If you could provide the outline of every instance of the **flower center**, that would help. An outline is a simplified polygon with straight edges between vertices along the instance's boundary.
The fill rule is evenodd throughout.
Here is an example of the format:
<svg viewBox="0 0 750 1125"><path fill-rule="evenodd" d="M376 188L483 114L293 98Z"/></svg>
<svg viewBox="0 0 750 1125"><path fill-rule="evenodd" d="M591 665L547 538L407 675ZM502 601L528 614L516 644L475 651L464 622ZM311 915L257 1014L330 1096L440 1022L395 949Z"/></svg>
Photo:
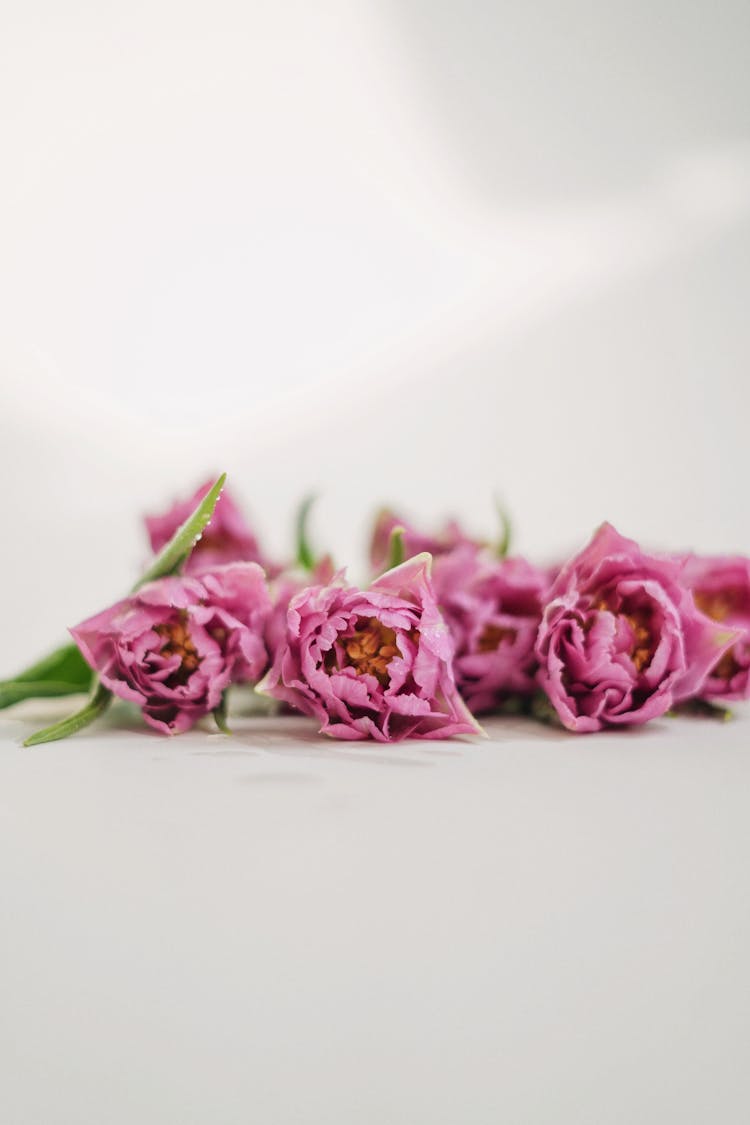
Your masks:
<svg viewBox="0 0 750 1125"><path fill-rule="evenodd" d="M724 621L735 608L735 600L729 591L694 591L694 602L699 610L716 621Z"/></svg>
<svg viewBox="0 0 750 1125"><path fill-rule="evenodd" d="M384 687L388 681L388 665L391 659L400 653L395 643L396 635L394 630L384 626L375 618L359 619L352 634L342 640L348 666L354 667L357 675L368 674L374 675Z"/></svg>
<svg viewBox="0 0 750 1125"><path fill-rule="evenodd" d="M722 656L713 669L711 675L727 681L729 681L741 670L741 666L738 662L734 654L734 646L722 655Z"/></svg>
<svg viewBox="0 0 750 1125"><path fill-rule="evenodd" d="M601 599L596 605L597 610L611 612L623 618L630 625L633 636L633 643L629 654L632 662L638 672L642 672L650 663L656 646L655 639L651 629L651 615L648 609L642 608L636 608L629 612L622 612L618 614L611 608L606 599Z"/></svg>
<svg viewBox="0 0 750 1125"><path fill-rule="evenodd" d="M517 635L516 630L510 627L490 623L485 626L478 640L478 651L484 653L497 650L502 642L507 639L512 643L516 638Z"/></svg>
<svg viewBox="0 0 750 1125"><path fill-rule="evenodd" d="M642 671L650 662L653 655L654 644L652 635L648 623L648 615L643 611L637 611L631 614L623 614L633 630L634 642L630 655L632 661L638 672Z"/></svg>
<svg viewBox="0 0 750 1125"><path fill-rule="evenodd" d="M209 527L202 535L197 544L195 549L211 550L219 552L232 550L238 548L237 539L224 529L219 529L213 530Z"/></svg>
<svg viewBox="0 0 750 1125"><path fill-rule="evenodd" d="M186 677L198 667L200 659L184 620L156 626L155 630L165 641L160 651L163 656L179 656L181 662L180 673Z"/></svg>

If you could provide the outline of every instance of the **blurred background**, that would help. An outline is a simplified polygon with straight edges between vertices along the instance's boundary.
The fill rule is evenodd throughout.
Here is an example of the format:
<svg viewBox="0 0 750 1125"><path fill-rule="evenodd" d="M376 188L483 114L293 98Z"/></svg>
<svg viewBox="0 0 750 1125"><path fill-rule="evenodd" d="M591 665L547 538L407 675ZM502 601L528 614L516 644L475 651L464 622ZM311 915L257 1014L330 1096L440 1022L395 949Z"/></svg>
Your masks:
<svg viewBox="0 0 750 1125"><path fill-rule="evenodd" d="M479 534L493 532L493 494L499 492L516 518L519 548L548 558L580 545L603 518L653 546L750 551L744 491L749 413L750 291L750 7L739 3L519 4L392 0L198 4L163 0L117 5L0 1L0 468L3 480L3 674L42 650L68 626L122 593L147 554L139 519L224 468L271 552L290 549L292 512L301 494L316 490L315 538L359 574L370 510L387 500L427 523L456 512Z"/></svg>

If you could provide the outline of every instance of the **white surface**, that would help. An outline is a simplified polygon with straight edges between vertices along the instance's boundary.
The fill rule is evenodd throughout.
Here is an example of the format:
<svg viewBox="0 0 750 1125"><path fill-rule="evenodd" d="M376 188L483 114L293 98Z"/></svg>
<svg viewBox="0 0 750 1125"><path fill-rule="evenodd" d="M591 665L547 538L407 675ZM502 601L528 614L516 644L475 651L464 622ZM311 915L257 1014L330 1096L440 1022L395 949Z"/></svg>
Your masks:
<svg viewBox="0 0 750 1125"><path fill-rule="evenodd" d="M31 729L30 721L7 713L0 721L0 1119L13 1125L233 1125L255 1120L274 1125L494 1125L504 1121L527 1125L745 1125L750 1114L749 818L750 722L663 721L642 732L576 738L515 721L488 723L492 741L380 748L322 742L306 720L248 720L233 739L196 732L171 741L133 730L95 730L62 744L21 751L15 741ZM53 713L52 705L34 705L36 719Z"/></svg>

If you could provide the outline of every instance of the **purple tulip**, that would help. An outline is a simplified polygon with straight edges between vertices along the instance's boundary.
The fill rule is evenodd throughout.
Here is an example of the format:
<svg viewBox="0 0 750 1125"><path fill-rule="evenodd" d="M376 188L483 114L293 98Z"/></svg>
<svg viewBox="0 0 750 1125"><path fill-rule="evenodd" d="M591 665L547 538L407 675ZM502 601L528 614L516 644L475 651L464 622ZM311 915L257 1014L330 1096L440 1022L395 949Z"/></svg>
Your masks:
<svg viewBox="0 0 750 1125"><path fill-rule="evenodd" d="M455 643L454 673L459 690L472 712L481 713L494 709L510 695L530 695L536 688L535 676L537 665L534 649L545 596L549 583L545 573L522 558L499 559L487 551L465 544L435 560L433 571L436 596Z"/></svg>
<svg viewBox="0 0 750 1125"><path fill-rule="evenodd" d="M540 667L537 677L566 728L579 732L595 731L607 726L641 723L665 713L673 704L699 694L710 671L731 647L737 635L732 629L720 628L697 608L683 578L684 563L643 553L636 543L621 536L610 524L603 524L587 547L566 564L553 584L538 635L536 652Z"/></svg>
<svg viewBox="0 0 750 1125"><path fill-rule="evenodd" d="M197 574L204 570L236 561L256 562L268 568L255 536L238 506L229 491L225 489L217 501L211 521L191 553L186 566L186 573ZM167 543L177 529L191 514L212 486L214 480L208 480L190 498L176 502L166 513L144 518L152 550L156 553Z"/></svg>
<svg viewBox="0 0 750 1125"><path fill-rule="evenodd" d="M729 701L747 699L750 695L750 559L741 556L727 557L709 557L689 556L685 561L684 576L699 609L713 620L739 630L741 635L713 666L700 693L703 698Z"/></svg>
<svg viewBox="0 0 750 1125"><path fill-rule="evenodd" d="M263 637L270 604L264 573L256 563L235 563L190 577L167 577L148 584L132 595L70 630L82 653L103 684L116 695L139 705L147 722L164 734L180 733L220 705L223 692L231 683L258 680L267 667L267 652Z"/></svg>
<svg viewBox="0 0 750 1125"><path fill-rule="evenodd" d="M384 508L377 516L371 537L369 553L373 574L380 574L388 564L391 534L397 526L403 529L403 542L406 559L425 552L436 558L462 544L474 542L465 533L458 522L454 520L448 520L440 531L432 535L424 534L408 521L401 519L396 513Z"/></svg>
<svg viewBox="0 0 750 1125"><path fill-rule="evenodd" d="M430 577L431 556L422 553L379 577L366 591L348 584L340 573L331 583L308 587L293 597L287 614L286 641L278 648L271 668L258 689L320 720L321 732L340 739L374 739L385 742L407 738L433 739L482 732L457 691L452 672L453 642L437 607Z"/></svg>
<svg viewBox="0 0 750 1125"><path fill-rule="evenodd" d="M303 590L312 585L324 585L332 581L336 572L331 555L326 555L317 561L311 574L297 567L288 568L277 575L269 584L269 591L271 599L271 611L266 626L266 641L272 663L277 649L286 642L287 614L292 599Z"/></svg>

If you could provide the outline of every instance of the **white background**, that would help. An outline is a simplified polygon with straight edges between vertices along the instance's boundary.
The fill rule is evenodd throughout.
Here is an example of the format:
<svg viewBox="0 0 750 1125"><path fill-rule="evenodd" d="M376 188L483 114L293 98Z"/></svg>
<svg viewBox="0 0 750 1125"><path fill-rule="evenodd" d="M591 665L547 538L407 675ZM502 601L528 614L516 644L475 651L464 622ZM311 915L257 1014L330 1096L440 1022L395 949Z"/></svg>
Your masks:
<svg viewBox="0 0 750 1125"><path fill-rule="evenodd" d="M580 545L604 517L647 543L708 549L750 549L743 499L749 398L750 106L744 48L749 32L746 6L574 5L567 13L498 6L324 0L323 4L48 4L3 5L0 44L0 419L6 536L2 564L15 589L7 621L22 657L123 590L145 556L137 518L224 468L273 548L282 550L299 494L318 490L318 541L357 563L370 510L385 499L429 519L453 509L479 531L491 531L496 490L516 514L521 548L551 554Z"/></svg>
<svg viewBox="0 0 750 1125"><path fill-rule="evenodd" d="M62 4L0 0L0 472L4 484L0 674L8 673L129 586L147 551L138 518L225 468L272 551L288 550L292 512L301 493L317 490L316 539L359 572L369 511L386 499L429 521L449 509L489 534L496 491L515 513L521 548L546 558L579 545L602 519L655 546L750 551L746 498L750 339L750 105L747 6L731 4L526 5L399 2ZM375 755L307 744L296 732L248 734L231 750L198 734L173 745L110 732L23 756L16 743L46 708L3 719L0 1069L13 1123L169 1121L578 1122L748 1120L746 974L747 727L659 726L639 739L574 741L496 726L490 746Z"/></svg>

